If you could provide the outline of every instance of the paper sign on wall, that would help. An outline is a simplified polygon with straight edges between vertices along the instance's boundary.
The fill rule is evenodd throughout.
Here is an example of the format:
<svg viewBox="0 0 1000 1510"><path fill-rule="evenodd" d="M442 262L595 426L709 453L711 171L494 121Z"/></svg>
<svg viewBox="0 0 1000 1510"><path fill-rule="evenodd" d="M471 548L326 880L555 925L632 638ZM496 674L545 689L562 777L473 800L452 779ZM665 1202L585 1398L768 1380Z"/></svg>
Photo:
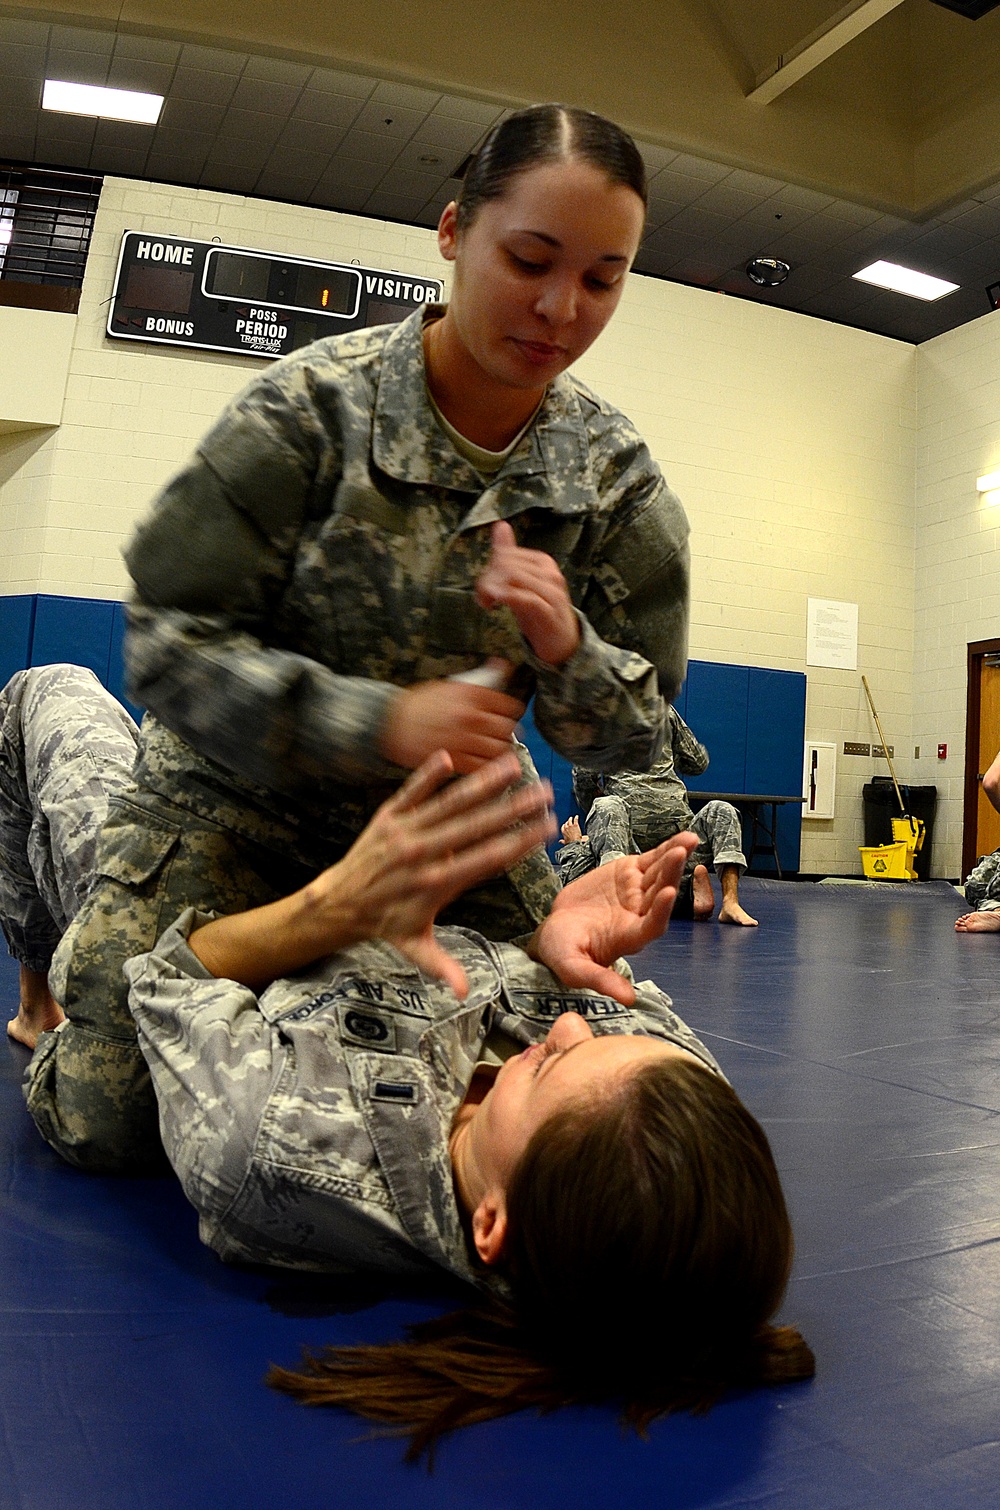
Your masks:
<svg viewBox="0 0 1000 1510"><path fill-rule="evenodd" d="M854 603L808 598L806 661L808 665L858 670L858 605Z"/></svg>

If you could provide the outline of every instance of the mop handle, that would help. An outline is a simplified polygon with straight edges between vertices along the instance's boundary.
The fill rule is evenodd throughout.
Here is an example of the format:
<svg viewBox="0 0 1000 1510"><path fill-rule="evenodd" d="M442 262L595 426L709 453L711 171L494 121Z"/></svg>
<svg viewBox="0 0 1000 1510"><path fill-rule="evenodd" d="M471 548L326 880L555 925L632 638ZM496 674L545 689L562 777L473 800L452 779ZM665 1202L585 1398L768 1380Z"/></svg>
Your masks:
<svg viewBox="0 0 1000 1510"><path fill-rule="evenodd" d="M901 815L910 818L911 830L916 831L912 818L907 812L903 802L900 788L888 750L888 746L880 722L866 677L863 673L862 682L866 695L879 735L894 787L896 796L899 803Z"/></svg>

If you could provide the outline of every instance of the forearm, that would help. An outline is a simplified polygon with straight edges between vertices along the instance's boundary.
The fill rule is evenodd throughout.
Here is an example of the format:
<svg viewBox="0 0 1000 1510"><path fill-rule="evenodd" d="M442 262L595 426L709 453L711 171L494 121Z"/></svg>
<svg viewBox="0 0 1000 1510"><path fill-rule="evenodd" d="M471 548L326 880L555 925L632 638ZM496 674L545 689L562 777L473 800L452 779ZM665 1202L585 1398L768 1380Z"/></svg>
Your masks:
<svg viewBox="0 0 1000 1510"><path fill-rule="evenodd" d="M992 806L1000 813L1000 752L983 777L982 784L983 790Z"/></svg>
<svg viewBox="0 0 1000 1510"><path fill-rule="evenodd" d="M564 758L593 770L648 769L658 757L664 740L666 705L660 692L656 668L642 657L604 641L581 614L581 643L575 654L559 669L531 661L537 677L535 721L540 733Z"/></svg>
<svg viewBox="0 0 1000 1510"><path fill-rule="evenodd" d="M249 634L232 628L223 617L192 614L138 604L130 606L126 654L132 695L197 750L223 766L272 789L294 792L320 778L369 783L398 775L397 768L379 754L379 740L391 703L400 690L386 683L339 675L305 656L266 646Z"/></svg>
<svg viewBox="0 0 1000 1510"><path fill-rule="evenodd" d="M364 935L358 924L356 911L339 887L331 884L332 872L327 872L301 890L263 907L213 920L191 931L188 941L190 949L212 976L237 981L258 993L276 979L302 969L325 956L360 940Z"/></svg>

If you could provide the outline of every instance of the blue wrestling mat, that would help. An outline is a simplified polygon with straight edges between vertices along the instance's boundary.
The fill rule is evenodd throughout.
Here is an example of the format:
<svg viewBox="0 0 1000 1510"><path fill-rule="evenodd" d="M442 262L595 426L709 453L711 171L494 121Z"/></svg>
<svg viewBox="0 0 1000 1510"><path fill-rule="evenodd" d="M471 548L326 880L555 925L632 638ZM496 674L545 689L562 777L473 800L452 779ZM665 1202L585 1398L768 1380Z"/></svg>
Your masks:
<svg viewBox="0 0 1000 1510"><path fill-rule="evenodd" d="M383 1510L506 1510L758 1507L795 1510L980 1510L1000 1503L1000 937L954 935L961 899L944 883L876 889L746 880L743 901L762 922L758 931L680 922L638 965L659 981L707 1042L772 1139L792 1212L799 1252L784 1315L800 1326L818 1356L815 1382L729 1400L704 1418L678 1417L654 1425L647 1442L622 1434L609 1410L567 1411L542 1420L523 1415L463 1433L441 1446L434 1475L401 1465L402 1448L351 1417L300 1407L261 1386L267 1362L295 1363L302 1344L387 1338L446 1304L446 1294L405 1297L223 1266L198 1244L195 1218L172 1179L133 1181L90 1178L62 1165L33 1132L18 1090L27 1052L5 1040L0 1077L3 1194L0 1203L0 1507L4 1510ZM0 988L10 1016L16 1005L16 970L0 961Z"/></svg>

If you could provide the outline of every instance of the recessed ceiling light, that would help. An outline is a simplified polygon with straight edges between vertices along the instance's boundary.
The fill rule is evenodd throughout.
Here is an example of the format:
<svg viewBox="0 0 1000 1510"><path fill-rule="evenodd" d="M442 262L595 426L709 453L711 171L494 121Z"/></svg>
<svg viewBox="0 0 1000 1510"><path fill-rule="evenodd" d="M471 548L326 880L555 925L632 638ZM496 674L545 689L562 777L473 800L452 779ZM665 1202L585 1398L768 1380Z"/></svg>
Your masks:
<svg viewBox="0 0 1000 1510"><path fill-rule="evenodd" d="M156 124L165 98L160 95L46 79L43 91L42 108L65 113L148 124Z"/></svg>
<svg viewBox="0 0 1000 1510"><path fill-rule="evenodd" d="M956 290L960 285L884 260L879 260L853 275L855 279L926 301L934 301Z"/></svg>

